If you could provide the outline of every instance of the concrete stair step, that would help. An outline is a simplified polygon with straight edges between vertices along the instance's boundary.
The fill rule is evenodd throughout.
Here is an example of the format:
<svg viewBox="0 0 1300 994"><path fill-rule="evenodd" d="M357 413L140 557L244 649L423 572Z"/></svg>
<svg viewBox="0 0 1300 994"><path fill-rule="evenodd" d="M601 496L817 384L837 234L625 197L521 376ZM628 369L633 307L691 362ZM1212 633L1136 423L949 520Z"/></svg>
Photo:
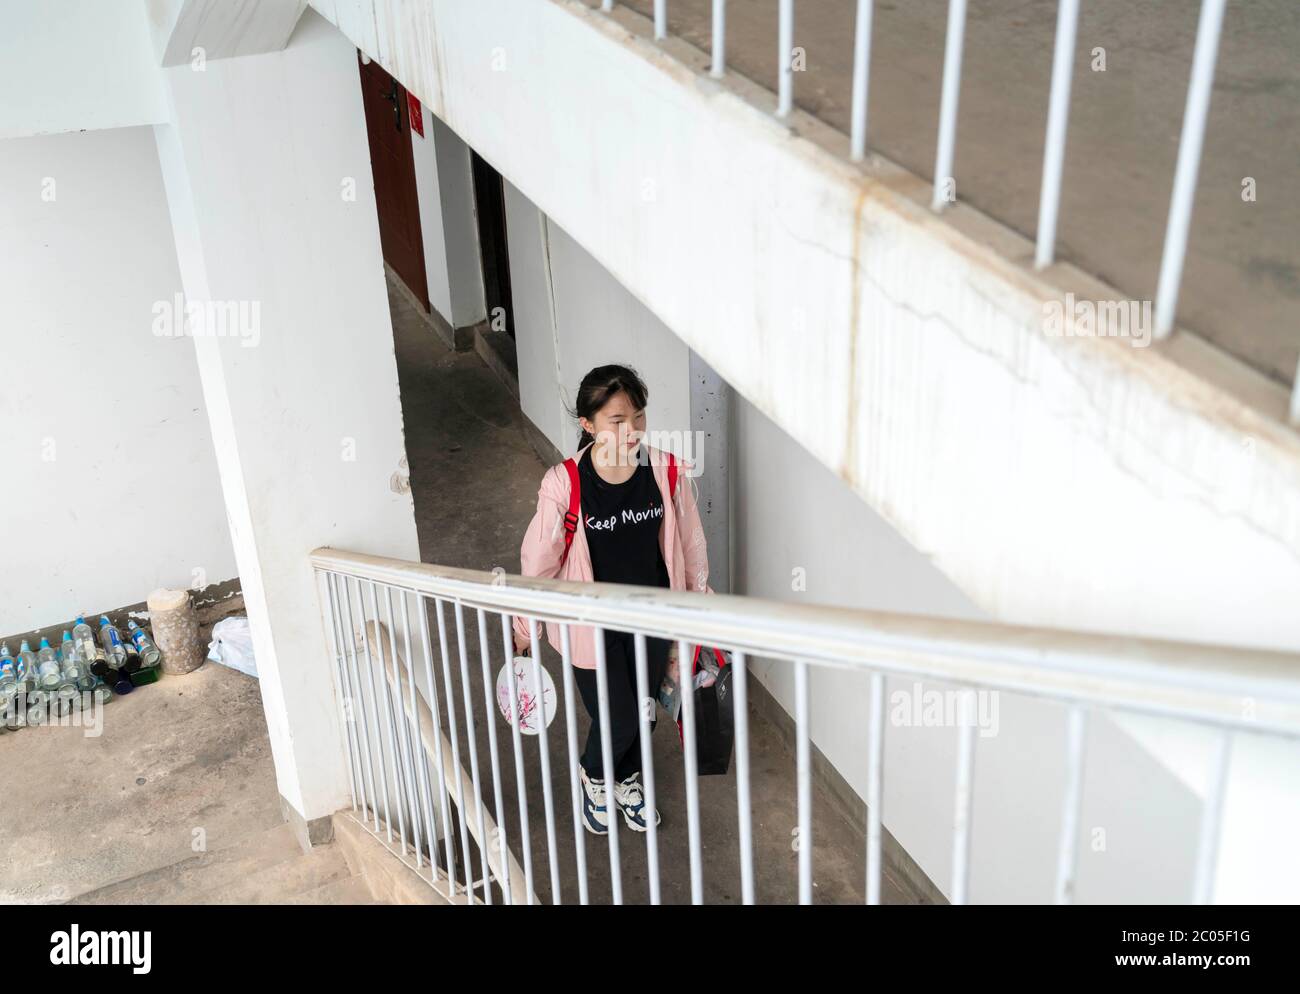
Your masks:
<svg viewBox="0 0 1300 994"><path fill-rule="evenodd" d="M260 875L273 866L304 856L289 824L282 824L270 829L254 833L220 849L196 854L191 857L88 892L67 903L75 904L142 904L189 903L196 894Z"/></svg>
<svg viewBox="0 0 1300 994"><path fill-rule="evenodd" d="M292 896L281 903L292 905L372 905L389 903L375 899L364 879L359 874L337 879L318 887Z"/></svg>
<svg viewBox="0 0 1300 994"><path fill-rule="evenodd" d="M182 903L198 904L275 904L290 903L289 898L353 876L345 858L338 845L325 845L293 859L274 863L259 872L248 873L243 878L215 888L205 888Z"/></svg>

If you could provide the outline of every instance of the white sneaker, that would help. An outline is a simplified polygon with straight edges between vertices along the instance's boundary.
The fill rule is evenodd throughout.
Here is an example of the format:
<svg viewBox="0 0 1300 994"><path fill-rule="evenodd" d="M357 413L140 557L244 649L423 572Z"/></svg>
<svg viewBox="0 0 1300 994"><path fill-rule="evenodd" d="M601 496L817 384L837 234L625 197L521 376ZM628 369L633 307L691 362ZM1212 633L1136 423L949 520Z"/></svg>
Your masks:
<svg viewBox="0 0 1300 994"><path fill-rule="evenodd" d="M598 835L608 834L608 825L605 783L603 779L589 778L584 767L580 767L580 779L584 789L583 808L583 823L588 831Z"/></svg>
<svg viewBox="0 0 1300 994"><path fill-rule="evenodd" d="M614 789L615 800L624 817L627 824L633 831L642 832L649 830L645 810L645 805L639 773L634 773L626 779L615 784ZM656 808L654 812L654 823L656 827L660 822L660 815Z"/></svg>

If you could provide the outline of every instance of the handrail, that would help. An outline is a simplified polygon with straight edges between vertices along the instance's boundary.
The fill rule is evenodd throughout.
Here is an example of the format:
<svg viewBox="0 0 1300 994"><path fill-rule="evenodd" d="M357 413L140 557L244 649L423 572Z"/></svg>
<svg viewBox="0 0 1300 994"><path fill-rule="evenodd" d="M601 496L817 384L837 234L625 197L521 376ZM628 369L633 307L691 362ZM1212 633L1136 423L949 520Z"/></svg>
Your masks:
<svg viewBox="0 0 1300 994"><path fill-rule="evenodd" d="M366 634L378 647L383 673L412 725L420 731L420 746L428 757L441 756L442 774L446 783L458 785L455 796L467 798L466 826L474 841L486 855L494 879L509 889L512 903L522 905L536 904L536 897L524 889L525 873L513 853L505 848L504 859L510 863L508 872L504 871L502 847L493 844L498 828L494 817L474 790L468 773L452 761L451 745L444 732L436 731L430 708L423 691L419 690L414 711L408 697L402 694L403 689L398 674L404 666L401 650L393 646L387 628L381 622L366 622ZM435 736L441 736L442 750L437 750ZM479 835L479 820L485 825L485 835ZM473 895L466 898L477 903Z"/></svg>
<svg viewBox="0 0 1300 994"><path fill-rule="evenodd" d="M759 656L785 657L863 671L881 671L1196 721L1226 728L1300 737L1300 654L823 606L794 604L744 596L703 594L617 584L572 582L412 562L322 547L310 554L314 568L384 583L422 595L455 599L469 606L551 620L651 633L662 637L721 646Z"/></svg>

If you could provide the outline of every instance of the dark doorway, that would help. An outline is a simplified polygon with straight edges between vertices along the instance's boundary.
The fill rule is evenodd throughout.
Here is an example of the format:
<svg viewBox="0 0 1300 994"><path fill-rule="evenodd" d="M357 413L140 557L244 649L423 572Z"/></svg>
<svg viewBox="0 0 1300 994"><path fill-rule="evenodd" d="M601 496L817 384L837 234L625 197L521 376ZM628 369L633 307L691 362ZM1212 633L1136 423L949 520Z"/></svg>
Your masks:
<svg viewBox="0 0 1300 994"><path fill-rule="evenodd" d="M429 302L407 97L405 89L375 62L360 63L360 74L366 119L382 249L384 259L428 311Z"/></svg>
<svg viewBox="0 0 1300 994"><path fill-rule="evenodd" d="M472 168L488 324L494 330L500 329L504 320L504 329L513 341L515 336L507 242L506 216L502 178L494 168L476 153L472 151Z"/></svg>

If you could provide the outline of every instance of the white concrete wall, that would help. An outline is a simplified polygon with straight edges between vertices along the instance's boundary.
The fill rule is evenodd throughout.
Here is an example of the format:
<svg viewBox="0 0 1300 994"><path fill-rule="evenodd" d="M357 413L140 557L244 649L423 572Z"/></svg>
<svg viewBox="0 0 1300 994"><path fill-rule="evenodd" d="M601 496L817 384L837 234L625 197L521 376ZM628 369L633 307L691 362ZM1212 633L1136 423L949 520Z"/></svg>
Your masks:
<svg viewBox="0 0 1300 994"><path fill-rule="evenodd" d="M637 370L648 388L647 430L684 433L691 431L689 353L686 346L557 225L547 219L516 189L506 182L506 212L522 410L564 455L575 451L579 431L570 413L581 380L592 367L611 363L628 364Z"/></svg>
<svg viewBox="0 0 1300 994"><path fill-rule="evenodd" d="M141 0L0 0L0 110L0 138L152 124L163 119L165 113L145 5Z"/></svg>
<svg viewBox="0 0 1300 994"><path fill-rule="evenodd" d="M841 480L747 400L734 399L731 447L733 592L779 600L971 619L990 617ZM676 427L689 406L688 358L681 343L582 249L510 184L506 187L522 410L562 452L572 452L576 435L566 411L578 378L590 366L623 354L645 357L652 365L650 427ZM1091 718L1078 855L1077 899L1082 902L1184 902L1189 900L1207 769L1206 733L1147 719L1115 720L1100 712ZM1052 901L1065 770L1065 708L1018 695L1000 694L994 735L978 739L970 899L983 904ZM913 726L894 719L886 730L885 825L945 895L950 892L957 728ZM1275 826L1288 824L1298 791L1278 776L1296 765L1294 759L1247 744L1232 777L1235 818L1225 829L1220 871L1221 900L1284 900L1297 881L1259 866L1260 845L1280 845ZM838 671L813 670L811 739L861 797L866 795L866 679ZM753 671L789 713L794 711L793 681L788 665L755 658ZM887 680L887 701L909 705L919 692L912 680ZM952 688L928 681L919 694Z"/></svg>
<svg viewBox="0 0 1300 994"><path fill-rule="evenodd" d="M735 592L777 600L981 620L989 617L844 483L747 401L737 398L733 414L733 531ZM1193 866L1200 808L1194 792L1111 720L1099 715L1092 720L1078 856L1078 900L1183 902ZM1012 694L1000 694L994 734L977 740L970 899L980 903L1042 903L1052 901L1064 776L1065 714L1063 707ZM888 678L883 812L886 827L945 894L950 893L953 801L957 753L957 728L909 725L897 719L893 706L901 702L907 715L915 698L950 686L926 681L919 696L912 679ZM813 669L811 684L811 739L862 798L866 793L868 680L842 671ZM754 671L790 714L794 711L793 679L787 664L755 659Z"/></svg>
<svg viewBox="0 0 1300 994"><path fill-rule="evenodd" d="M449 321L455 328L468 327L483 321L486 315L481 253L479 244L470 147L440 119L431 115L431 131L436 155L450 303Z"/></svg>
<svg viewBox="0 0 1300 994"><path fill-rule="evenodd" d="M0 605L6 634L52 625L76 615L138 603L159 586L182 588L227 580L237 575L192 344L152 334L154 302L170 302L181 286L152 128L139 127L0 141L0 348L4 369L0 392L0 466L5 467Z"/></svg>
<svg viewBox="0 0 1300 994"><path fill-rule="evenodd" d="M424 137L412 131L412 152L416 182L429 304L431 308L450 324L452 311L450 278L448 272L446 237L442 215L441 196L433 127L434 119L428 108L422 105Z"/></svg>
<svg viewBox="0 0 1300 994"><path fill-rule="evenodd" d="M469 147L422 104L425 136L412 133L413 153L430 306L453 328L472 326L485 318L484 291Z"/></svg>
<svg viewBox="0 0 1300 994"><path fill-rule="evenodd" d="M238 301L261 306L257 333L237 337L195 336L194 341L258 662L269 735L281 794L307 819L327 815L347 802L344 748L318 586L307 558L314 547L329 545L418 561L419 556L411 495L395 476L405 455L395 357L355 50L332 26L308 11L284 52L212 61L202 74L183 67L164 70L172 123L156 130L184 289L190 301Z"/></svg>

